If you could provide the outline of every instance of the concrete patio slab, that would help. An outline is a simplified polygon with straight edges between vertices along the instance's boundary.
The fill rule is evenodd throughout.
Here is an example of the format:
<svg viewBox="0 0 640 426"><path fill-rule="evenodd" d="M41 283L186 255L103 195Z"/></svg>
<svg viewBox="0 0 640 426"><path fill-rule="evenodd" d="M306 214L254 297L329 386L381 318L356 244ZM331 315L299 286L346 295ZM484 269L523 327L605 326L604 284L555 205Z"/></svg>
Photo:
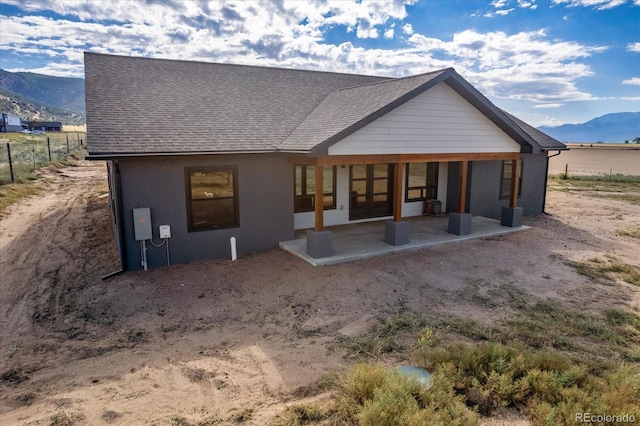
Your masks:
<svg viewBox="0 0 640 426"><path fill-rule="evenodd" d="M327 257L313 258L306 254L307 244L305 231L297 231L297 239L278 243L280 248L294 255L315 266L322 266L363 259L388 254L415 250L440 244L456 242L479 238L502 235L529 229L529 225L515 228L501 226L500 220L477 216L472 217L472 229L470 234L460 236L448 233L448 217L418 217L403 219L410 222L410 239L408 244L397 246L393 246L384 242L385 222L383 221L335 226L325 228L333 233L333 254Z"/></svg>

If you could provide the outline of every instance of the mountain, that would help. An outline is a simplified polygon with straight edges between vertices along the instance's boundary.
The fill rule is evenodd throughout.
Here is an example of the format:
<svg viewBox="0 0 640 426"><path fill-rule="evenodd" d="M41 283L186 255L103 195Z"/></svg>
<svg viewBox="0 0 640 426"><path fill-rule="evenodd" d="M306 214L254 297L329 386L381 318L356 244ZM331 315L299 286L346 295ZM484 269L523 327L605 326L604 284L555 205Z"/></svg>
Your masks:
<svg viewBox="0 0 640 426"><path fill-rule="evenodd" d="M82 125L86 123L85 117L84 113L73 112L64 109L47 106L29 99L22 97L8 91L0 89L0 111L18 116L24 121L30 121L34 120L45 121L59 121L67 125Z"/></svg>
<svg viewBox="0 0 640 426"><path fill-rule="evenodd" d="M579 124L567 124L555 127L546 126L542 126L537 129L557 139L562 142L620 142L631 141L635 138L640 136L640 112L623 112L607 114L593 119L587 122Z"/></svg>
<svg viewBox="0 0 640 426"><path fill-rule="evenodd" d="M73 112L83 114L85 113L85 94L84 79L78 78L73 78L57 77L27 72L18 72L14 73L0 69L0 89L10 92L21 97L44 105L48 107L59 108Z"/></svg>

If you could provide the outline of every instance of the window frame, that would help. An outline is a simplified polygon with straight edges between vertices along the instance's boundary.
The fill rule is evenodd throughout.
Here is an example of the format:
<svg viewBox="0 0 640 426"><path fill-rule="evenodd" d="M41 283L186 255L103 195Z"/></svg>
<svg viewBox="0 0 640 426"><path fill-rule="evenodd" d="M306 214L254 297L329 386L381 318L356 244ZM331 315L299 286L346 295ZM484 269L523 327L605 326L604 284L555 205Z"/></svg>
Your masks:
<svg viewBox="0 0 640 426"><path fill-rule="evenodd" d="M437 199L439 172L439 162L416 162L414 163L406 163L405 178L404 201L407 202L417 202L424 201L428 199ZM411 164L417 164L424 165L425 169L425 180L424 185L416 186L409 186L409 181ZM431 164L435 171L434 175L435 177L433 184L429 185L429 168ZM410 190L419 190L421 191L421 196L410 198L409 193ZM434 190L435 196L431 198L429 196L429 192L430 188Z"/></svg>
<svg viewBox="0 0 640 426"><path fill-rule="evenodd" d="M217 166L195 167L185 167L185 174L186 201L187 207L187 224L189 233L196 232L235 228L240 227L239 212L238 168L235 164L231 166ZM217 197L209 199L196 200L192 199L191 177L193 173L200 172L224 172L231 173L233 188L233 197ZM193 210L192 202L208 201L214 199L228 199L233 198L233 213L234 219L232 224L215 224L204 227L194 225L193 220Z"/></svg>
<svg viewBox="0 0 640 426"><path fill-rule="evenodd" d="M502 163L499 191L499 199L502 200L509 199L511 196L511 172L508 177L505 177L505 166L507 162L510 162L512 168L514 165L514 161L519 161L519 175L517 176L518 180L518 198L521 198L522 188L523 160L521 159L519 160L503 160ZM504 191L506 182L509 182L506 193Z"/></svg>
<svg viewBox="0 0 640 426"><path fill-rule="evenodd" d="M315 169L309 177L307 171L309 167L317 167L312 165L294 164L293 172L294 200L294 213L302 213L315 211L315 185L311 185L310 188L313 188L310 193L308 190L309 184L308 180L310 177L314 179L313 184L315 183ZM324 168L332 167L332 187L331 192L323 192L323 198L330 196L332 197L332 201L330 205L323 205L323 210L335 210L337 205L337 198L336 194L337 190L337 166L322 166L324 174ZM297 168L301 168L301 194L297 194ZM298 208L301 199L309 202L309 207Z"/></svg>

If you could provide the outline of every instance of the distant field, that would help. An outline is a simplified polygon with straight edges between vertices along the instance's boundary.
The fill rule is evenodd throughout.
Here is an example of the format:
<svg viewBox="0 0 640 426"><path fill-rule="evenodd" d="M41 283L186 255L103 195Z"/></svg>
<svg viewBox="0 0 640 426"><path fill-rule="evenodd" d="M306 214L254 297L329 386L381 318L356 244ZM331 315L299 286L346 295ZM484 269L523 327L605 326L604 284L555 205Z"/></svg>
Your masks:
<svg viewBox="0 0 640 426"><path fill-rule="evenodd" d="M566 165L568 165L569 174L580 175L620 174L627 175L640 175L640 145L630 144L566 144L571 149L563 152L558 156L552 157L549 161L549 174L553 174L564 173Z"/></svg>
<svg viewBox="0 0 640 426"><path fill-rule="evenodd" d="M63 125L63 132L69 132L86 133L86 125Z"/></svg>

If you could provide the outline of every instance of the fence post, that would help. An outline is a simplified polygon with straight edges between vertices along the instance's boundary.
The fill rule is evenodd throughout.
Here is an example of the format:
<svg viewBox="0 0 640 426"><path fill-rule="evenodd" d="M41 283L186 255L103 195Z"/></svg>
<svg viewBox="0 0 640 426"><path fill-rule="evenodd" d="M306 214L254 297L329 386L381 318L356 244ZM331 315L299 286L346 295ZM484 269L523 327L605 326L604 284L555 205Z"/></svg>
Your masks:
<svg viewBox="0 0 640 426"><path fill-rule="evenodd" d="M50 139L51 138L47 137L47 141L48 157L50 163L52 161L51 152Z"/></svg>
<svg viewBox="0 0 640 426"><path fill-rule="evenodd" d="M33 169L35 172L36 168L36 161L35 146L35 142L33 146L32 145L33 162Z"/></svg>
<svg viewBox="0 0 640 426"><path fill-rule="evenodd" d="M67 134L66 136L67 152L68 153L70 153L69 140L69 138Z"/></svg>
<svg viewBox="0 0 640 426"><path fill-rule="evenodd" d="M15 183L15 179L13 169L11 154L10 143L6 143L8 156L8 161L10 173L11 181Z"/></svg>
<svg viewBox="0 0 640 426"><path fill-rule="evenodd" d="M565 171L564 178L565 180L568 179L568 162L565 166Z"/></svg>

